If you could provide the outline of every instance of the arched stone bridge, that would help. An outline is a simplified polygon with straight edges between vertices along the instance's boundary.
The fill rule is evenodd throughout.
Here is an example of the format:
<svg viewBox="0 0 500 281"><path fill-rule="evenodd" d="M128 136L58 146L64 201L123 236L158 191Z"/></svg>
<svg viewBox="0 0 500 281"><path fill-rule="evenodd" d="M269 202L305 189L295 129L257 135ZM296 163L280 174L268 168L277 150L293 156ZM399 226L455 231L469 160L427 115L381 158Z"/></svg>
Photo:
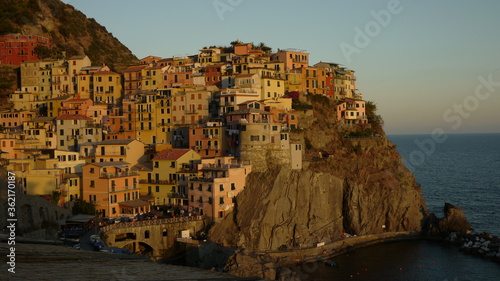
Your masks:
<svg viewBox="0 0 500 281"><path fill-rule="evenodd" d="M182 230L189 230L189 235L193 236L207 225L207 221L204 221L202 216L196 216L192 217L184 217L164 219L158 219L130 222L125 222L108 225L101 228L106 246L113 247L127 248L134 253L145 254L154 257L168 257L175 253L174 245Z"/></svg>

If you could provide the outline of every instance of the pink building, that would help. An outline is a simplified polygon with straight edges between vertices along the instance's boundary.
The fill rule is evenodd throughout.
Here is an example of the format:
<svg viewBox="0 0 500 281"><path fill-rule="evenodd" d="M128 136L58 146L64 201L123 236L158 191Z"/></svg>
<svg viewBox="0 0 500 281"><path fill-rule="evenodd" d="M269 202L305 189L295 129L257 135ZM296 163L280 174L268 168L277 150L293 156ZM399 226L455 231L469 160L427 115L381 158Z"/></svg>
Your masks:
<svg viewBox="0 0 500 281"><path fill-rule="evenodd" d="M191 178L188 182L188 189L189 209L196 211L203 215L216 219L223 219L227 214L233 210L236 196L245 188L245 183L246 177L251 171L251 165L245 165L238 163L236 159L232 157L217 157L210 159L202 159L202 164L197 165L200 172L200 176Z"/></svg>
<svg viewBox="0 0 500 281"><path fill-rule="evenodd" d="M347 125L367 124L368 122L365 109L365 101L363 100L350 99L346 98L338 102L335 108L336 113L337 117L337 120Z"/></svg>

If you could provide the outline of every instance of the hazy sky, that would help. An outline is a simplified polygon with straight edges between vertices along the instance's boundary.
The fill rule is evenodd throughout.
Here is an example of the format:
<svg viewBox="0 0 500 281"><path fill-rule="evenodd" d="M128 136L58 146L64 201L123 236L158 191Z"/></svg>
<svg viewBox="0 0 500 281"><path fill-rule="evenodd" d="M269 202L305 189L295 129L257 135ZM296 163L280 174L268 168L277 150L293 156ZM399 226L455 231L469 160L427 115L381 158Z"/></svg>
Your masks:
<svg viewBox="0 0 500 281"><path fill-rule="evenodd" d="M363 93L365 99L376 102L385 122L385 129L388 134L431 133L438 127L449 133L500 132L500 15L500 0L475 1L385 0L381 1L283 0L70 0L63 0L103 25L139 58L151 55L166 57L196 54L203 46L226 45L236 39L246 42L264 42L274 50L290 48L303 49L310 53L310 65L323 61L336 62L356 71L359 91Z"/></svg>

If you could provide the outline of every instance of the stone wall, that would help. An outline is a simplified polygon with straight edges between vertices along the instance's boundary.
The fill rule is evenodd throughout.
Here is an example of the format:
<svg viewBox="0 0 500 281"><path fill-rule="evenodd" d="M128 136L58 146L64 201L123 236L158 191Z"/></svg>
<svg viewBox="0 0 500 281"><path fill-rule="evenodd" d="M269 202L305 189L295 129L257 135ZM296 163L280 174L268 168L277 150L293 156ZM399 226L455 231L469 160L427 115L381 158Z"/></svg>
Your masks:
<svg viewBox="0 0 500 281"><path fill-rule="evenodd" d="M150 248L153 250L147 254L156 257L166 257L174 255L174 244L180 236L180 230L189 230L190 236L194 236L206 227L207 222L197 217L190 220L186 218L166 219L164 223L157 223L164 220L150 220L128 223L120 223L108 226L101 229L106 245L110 247L114 247L127 248L133 252L139 252L141 248L144 249ZM134 234L135 239L130 238L123 241L115 241L123 237L128 233Z"/></svg>
<svg viewBox="0 0 500 281"><path fill-rule="evenodd" d="M39 196L27 195L22 192L18 183L15 197L16 201L17 229L18 235L27 235L28 233L42 229L47 230L45 235L41 235L39 231L37 233L36 238L47 239L55 239L55 234L57 231L57 225L54 223L58 220L64 219L71 216L71 211L57 206L51 202ZM4 230L7 225L7 188L6 171L2 168L0 168L0 198L2 209L0 212L0 229ZM48 230L52 228L52 232Z"/></svg>

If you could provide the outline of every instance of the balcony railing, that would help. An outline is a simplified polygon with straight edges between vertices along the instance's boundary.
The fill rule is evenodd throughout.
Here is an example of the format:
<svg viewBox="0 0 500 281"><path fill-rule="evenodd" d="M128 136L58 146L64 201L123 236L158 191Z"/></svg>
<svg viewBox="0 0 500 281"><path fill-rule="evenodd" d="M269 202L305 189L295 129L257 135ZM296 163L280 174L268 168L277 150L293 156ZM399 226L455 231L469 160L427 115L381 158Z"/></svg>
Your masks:
<svg viewBox="0 0 500 281"><path fill-rule="evenodd" d="M140 178L139 183L146 184L163 184L170 185L174 185L178 182L175 180L159 180L149 179L151 180L145 179L141 179Z"/></svg>
<svg viewBox="0 0 500 281"><path fill-rule="evenodd" d="M116 178L120 177L137 176L138 174L138 172L134 171L129 171L127 172L108 173L102 173L100 174L100 178Z"/></svg>
<svg viewBox="0 0 500 281"><path fill-rule="evenodd" d="M210 178L198 177L192 177L191 176L190 181L199 182L214 182L214 178Z"/></svg>
<svg viewBox="0 0 500 281"><path fill-rule="evenodd" d="M169 193L168 196L170 198L176 198L187 199L187 194L183 193Z"/></svg>

